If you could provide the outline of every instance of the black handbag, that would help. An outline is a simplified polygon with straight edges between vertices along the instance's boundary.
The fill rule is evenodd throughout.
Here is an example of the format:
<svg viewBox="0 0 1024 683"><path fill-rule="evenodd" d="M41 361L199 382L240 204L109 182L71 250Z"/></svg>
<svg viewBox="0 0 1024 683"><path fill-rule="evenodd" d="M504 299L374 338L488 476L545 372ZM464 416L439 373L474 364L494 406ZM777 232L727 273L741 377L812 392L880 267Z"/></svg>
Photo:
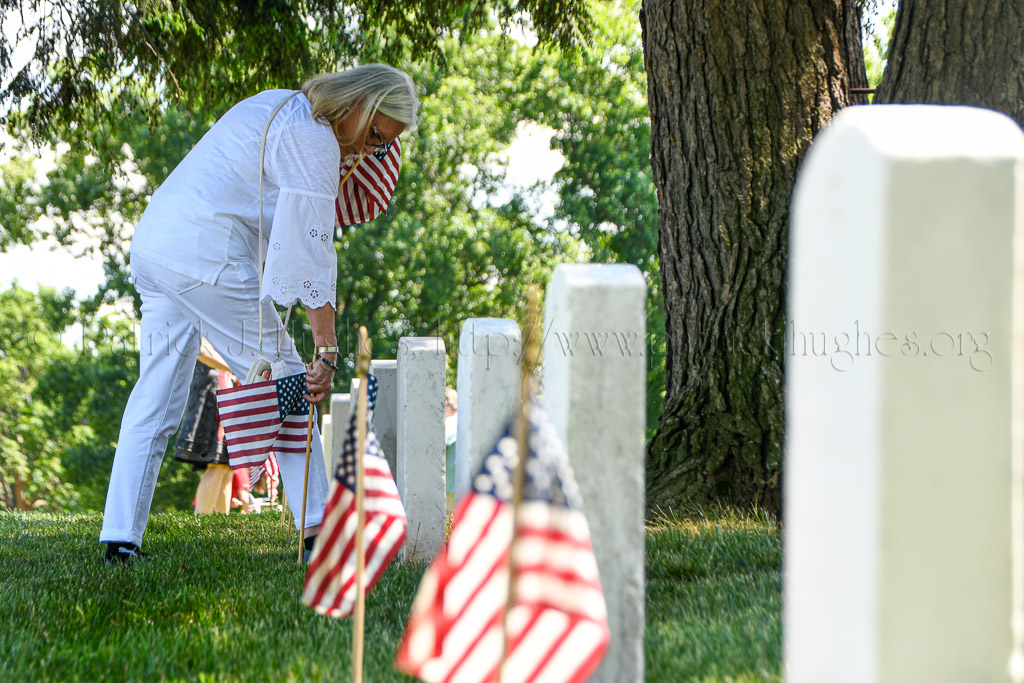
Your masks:
<svg viewBox="0 0 1024 683"><path fill-rule="evenodd" d="M209 464L229 464L227 451L224 443L218 439L218 430L219 424L217 406L218 371L197 362L191 383L185 410L179 430L173 458L177 461L189 463L199 470Z"/></svg>

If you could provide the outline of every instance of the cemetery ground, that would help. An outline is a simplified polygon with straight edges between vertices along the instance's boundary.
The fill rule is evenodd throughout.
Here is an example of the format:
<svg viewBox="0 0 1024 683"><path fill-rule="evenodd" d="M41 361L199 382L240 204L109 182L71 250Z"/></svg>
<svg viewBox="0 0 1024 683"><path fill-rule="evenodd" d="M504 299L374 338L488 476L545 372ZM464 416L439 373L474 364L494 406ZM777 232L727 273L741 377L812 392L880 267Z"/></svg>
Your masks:
<svg viewBox="0 0 1024 683"><path fill-rule="evenodd" d="M295 532L284 529L277 514L195 516L184 513L155 514L150 520L144 549L153 558L127 567L101 565L100 514L0 514L0 612L6 616L0 634L0 681L182 680L343 681L350 677L351 621L319 616L299 602L305 570L295 563ZM647 681L781 681L781 530L768 515L718 510L659 517L647 524L645 669ZM390 666L425 565L394 563L368 595L365 670L369 682L410 680Z"/></svg>

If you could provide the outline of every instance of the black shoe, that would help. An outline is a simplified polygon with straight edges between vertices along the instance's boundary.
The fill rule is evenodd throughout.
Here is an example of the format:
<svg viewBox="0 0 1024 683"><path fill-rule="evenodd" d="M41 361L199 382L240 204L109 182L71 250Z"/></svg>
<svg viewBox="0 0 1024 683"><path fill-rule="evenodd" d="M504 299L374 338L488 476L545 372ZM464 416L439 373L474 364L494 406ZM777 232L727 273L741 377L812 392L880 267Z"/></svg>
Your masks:
<svg viewBox="0 0 1024 683"><path fill-rule="evenodd" d="M132 543L118 542L108 542L106 553L102 561L111 564L126 564L134 560L141 559L148 559L148 554L141 552L139 547Z"/></svg>
<svg viewBox="0 0 1024 683"><path fill-rule="evenodd" d="M308 564L311 557L312 551L316 541L318 535L314 535L304 539L303 564Z"/></svg>

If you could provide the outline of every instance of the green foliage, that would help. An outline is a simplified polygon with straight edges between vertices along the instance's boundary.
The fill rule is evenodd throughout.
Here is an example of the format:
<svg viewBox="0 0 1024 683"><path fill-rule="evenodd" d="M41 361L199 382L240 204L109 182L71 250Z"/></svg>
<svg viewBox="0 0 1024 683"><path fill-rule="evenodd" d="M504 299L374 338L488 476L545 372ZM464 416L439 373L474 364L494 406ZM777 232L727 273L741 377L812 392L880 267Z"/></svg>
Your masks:
<svg viewBox="0 0 1024 683"><path fill-rule="evenodd" d="M25 510L43 507L72 510L102 510L124 407L137 376L138 343L131 323L118 314L97 315L78 320L82 313L70 289L60 293L43 287L37 295L15 286L0 294L0 489L6 507ZM200 475L166 457L154 500L153 510L188 510ZM60 338L73 332L75 322L82 322L78 348L69 349Z"/></svg>
<svg viewBox="0 0 1024 683"><path fill-rule="evenodd" d="M514 136L517 120L507 101L527 99L517 77L531 53L498 33L465 43L447 42L447 70L424 67L412 72L424 91L424 120L417 134L404 141L403 170L390 213L369 224L343 230L339 241L339 336L354 353L356 326L368 325L376 357L394 357L399 337L406 335L437 335L454 351L461 322L468 317L518 317L526 284L544 283L552 266L561 261L582 259L578 242L571 236L535 222L518 195L502 206L478 198L491 196L499 186L501 170L493 160ZM60 372L46 377L46 399L58 408L62 429L75 436L64 455L69 480L80 489L82 508L101 509L122 409L135 379L134 346L112 319L97 318L98 306L135 294L127 279L127 241L151 194L211 123L209 118L169 108L162 126L151 129L141 111L122 119L92 118L68 132L67 142L56 137L51 142L61 150L43 183L26 188L17 202L0 208L0 224L27 216L46 216L51 236L67 248L101 253L109 281L81 307L81 314L95 321L83 340L85 351ZM196 477L167 458L153 508L186 504ZM304 358L313 348L301 307L291 328ZM339 390L347 385L350 372L336 377Z"/></svg>
<svg viewBox="0 0 1024 683"><path fill-rule="evenodd" d="M876 89L881 82L888 57L888 51L894 25L896 11L894 6L882 19L880 25L869 26L863 36L863 49L869 87Z"/></svg>
<svg viewBox="0 0 1024 683"><path fill-rule="evenodd" d="M52 428L72 436L62 457L68 483L74 486L79 495L82 509L102 510L118 434L122 411L137 375L137 353L134 349L133 331L125 321L103 316L83 331L80 348L67 354L63 362L50 365L39 376L36 395L53 410Z"/></svg>
<svg viewBox="0 0 1024 683"><path fill-rule="evenodd" d="M531 25L541 38L568 48L586 39L590 23L583 0L502 0L455 3L440 1L399 3L382 0L351 0L342 4L327 0L283 0L255 3L224 3L193 0L143 0L137 3L101 0L71 4L29 0L0 0L0 17L6 19L17 13L26 20L14 40L35 40L36 49L30 62L15 74L11 63L12 45L0 41L0 82L10 82L0 93L0 109L25 109L32 131L39 137L54 129L71 127L89 111L113 119L133 113L132 105L141 105L148 120L160 121L167 101L187 109L221 112L225 106L255 92L285 84L293 86L316 73L352 65L359 60L381 59L399 64L411 60L443 63L442 43L454 36L465 38L490 25L494 15L504 24ZM123 96L139 86L162 94L142 102Z"/></svg>
<svg viewBox="0 0 1024 683"><path fill-rule="evenodd" d="M153 515L144 546L153 559L127 567L100 565L97 541L101 516L0 513L0 573L0 611L20 615L0 628L0 651L18 655L0 658L2 680L269 680L278 681L347 680L350 669L352 621L321 617L299 603L305 568L294 564L296 531L280 526L278 515L269 511L259 515ZM722 512L690 519L660 519L647 530L645 679L652 682L781 680L781 533L769 518ZM391 662L425 566L395 562L367 595L365 681L411 681L393 670Z"/></svg>
<svg viewBox="0 0 1024 683"><path fill-rule="evenodd" d="M555 262L580 259L577 240L534 222L518 196L500 207L475 198L489 196L498 186L500 169L491 169L493 157L508 145L517 126L513 111L504 105L512 96L523 100L516 74L530 53L498 33L463 45L449 40L446 71L424 67L413 74L425 92L423 126L406 143L402 176L389 214L369 224L343 230L339 245L339 333L354 351L356 325L368 325L377 357L393 357L402 335L438 335L454 350L461 320L473 316L517 316L526 284L543 283ZM109 280L82 308L82 314L94 317L100 305L134 293L127 280L127 239L149 196L208 127L210 119L169 108L162 127L150 128L142 112L115 121L102 117L85 121L68 133L68 140L52 139L61 151L42 185L28 187L17 202L0 208L0 223L44 215L53 226L48 232L66 248L101 252ZM135 360L106 346L131 347L106 319L84 341L90 352L77 357L45 396L60 408L62 427L77 435L66 455L69 476L81 490L83 507L101 508L120 416L135 375L121 376L122 395L90 402L90 387L102 381L113 366L135 373ZM301 308L293 317L292 330L305 357L313 349ZM178 471L174 483L162 477L154 505L159 510L166 491L180 489L195 478ZM337 387L347 386L348 373L338 373ZM99 419L103 429L85 428Z"/></svg>
<svg viewBox="0 0 1024 683"><path fill-rule="evenodd" d="M102 511L124 408L138 376L138 349L137 330L129 320L117 314L96 315L86 321L79 347L62 363L49 366L39 377L36 396L51 408L53 429L71 435L61 456L67 483L74 487L79 497L78 509ZM172 460L173 442L167 449L153 502L153 510L188 510L200 476L186 465Z"/></svg>
<svg viewBox="0 0 1024 683"><path fill-rule="evenodd" d="M665 318L657 251L657 198L650 171L651 129L647 99L643 49L638 24L639 0L616 0L612 2L592 2L589 7L595 23L591 45L571 54L551 50L539 53L529 65L525 83L534 96L524 102L524 114L556 130L553 146L566 157L566 165L554 176L559 198L551 228L564 224L587 245L592 262L632 263L642 270L648 285L647 324L648 379L648 432L652 435L661 413L665 387Z"/></svg>
<svg viewBox="0 0 1024 683"><path fill-rule="evenodd" d="M140 107L123 117L110 117L90 111L74 127L52 131L44 146L54 151L54 165L41 182L23 181L9 199L0 199L0 225L15 226L16 230L0 234L0 252L16 243L28 244L45 235L78 256L101 257L108 280L85 307L85 312L92 315L101 305L135 293L127 280L127 247L134 226L143 211L151 194L213 122L208 117L172 107L165 112L160 127L150 128ZM0 169L0 182L23 175L34 178L35 172L30 159L38 154L40 147L29 142L29 131L24 123L14 130L16 155ZM134 90L130 95L137 103L145 100L146 94Z"/></svg>
<svg viewBox="0 0 1024 683"><path fill-rule="evenodd" d="M37 379L51 364L64 362L70 355L60 340L66 306L73 293L43 289L38 296L14 285L0 294L0 492L5 507L23 510L35 509L47 505L58 509L75 506L76 492L64 479L65 474L60 455L68 443L69 435L54 428L52 406L36 396Z"/></svg>
<svg viewBox="0 0 1024 683"><path fill-rule="evenodd" d="M37 236L37 232L33 228L33 223L37 217L32 210L30 196L33 190L34 166L30 159L16 157L4 165L0 166L0 237L0 253L17 244L30 244Z"/></svg>
<svg viewBox="0 0 1024 683"><path fill-rule="evenodd" d="M432 59L406 66L423 97L423 122L416 134L403 137L403 169L390 213L369 224L342 229L339 237L338 329L345 360L335 388L347 391L359 324L368 326L376 357L394 357L401 335L440 336L453 357L462 321L470 317L524 317L524 287L544 283L559 262L592 260L636 263L648 279L648 423L657 424L664 388L664 317L656 252L656 199L650 177L650 126L646 108L646 83L634 1L592 4L568 12L597 18L592 47L567 52L544 47L529 48L498 31L494 23L506 6L524 8L522 3L499 4L485 20L475 16L456 34L431 37ZM134 348L114 319L99 316L100 305L136 296L127 276L127 243L150 195L237 94L246 97L262 87L296 86L301 76L292 64L233 85L197 72L188 90L193 99L177 97L172 80L154 84L138 72L130 84L105 81L96 91L95 107L82 100L78 120L40 128L32 114L11 113L21 154L35 154L29 142L33 131L57 152L55 168L36 184L31 166L17 157L0 170L0 182L12 192L0 194L0 225L12 227L0 234L0 249L48 236L70 251L102 255L108 280L97 293L81 303L77 314L90 321L83 347L60 373L51 370L40 380L68 438L62 458L66 477L78 488L80 508L101 509L121 412L136 375ZM507 192L501 155L523 120L536 120L556 129L554 144L568 160L554 182L560 198L552 221L539 222L528 192ZM166 457L153 509L186 505L197 477ZM161 30L191 46L189 32L212 17L175 15L177 3L163 3ZM313 348L302 308L293 313L291 331L304 358ZM378 40L362 45L364 56L379 56L396 47ZM165 38L164 50L186 49ZM159 125L153 124L151 107L159 106ZM399 20L389 15L375 18L383 24ZM449 364L449 383L454 385L455 363ZM222 7L225 17L242 10ZM198 64L216 59L204 53ZM239 65L254 56L239 54ZM547 4L531 3L539 13Z"/></svg>

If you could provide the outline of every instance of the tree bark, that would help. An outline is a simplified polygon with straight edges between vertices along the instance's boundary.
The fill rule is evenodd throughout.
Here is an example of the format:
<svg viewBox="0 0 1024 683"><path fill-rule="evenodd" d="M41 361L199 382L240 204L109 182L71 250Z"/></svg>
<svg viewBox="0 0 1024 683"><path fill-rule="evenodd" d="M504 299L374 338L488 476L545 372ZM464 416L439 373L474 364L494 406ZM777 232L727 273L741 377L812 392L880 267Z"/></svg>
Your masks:
<svg viewBox="0 0 1024 683"><path fill-rule="evenodd" d="M20 478L16 473L14 477L13 496L15 505L14 509L25 511L33 509L32 502L27 499L24 493L26 485L26 482Z"/></svg>
<svg viewBox="0 0 1024 683"><path fill-rule="evenodd" d="M869 85L866 68L862 38L862 33L864 29L863 10L863 0L843 1L843 24L844 36L843 45L844 53L843 58L847 66L848 88L868 89ZM870 99L868 93L849 93L848 104L870 104Z"/></svg>
<svg viewBox="0 0 1024 683"><path fill-rule="evenodd" d="M874 103L927 103L973 105L998 110L1012 117L1019 125L1024 126L1024 0L900 0L887 65Z"/></svg>
<svg viewBox="0 0 1024 683"><path fill-rule="evenodd" d="M659 200L659 256L666 311L667 355L665 408L647 457L648 506L652 509L719 503L741 506L757 505L779 514L781 506L785 268L789 201L798 168L812 137L847 103L852 38L860 49L860 30L850 31L851 0L645 0L641 15L652 121L652 169Z"/></svg>

